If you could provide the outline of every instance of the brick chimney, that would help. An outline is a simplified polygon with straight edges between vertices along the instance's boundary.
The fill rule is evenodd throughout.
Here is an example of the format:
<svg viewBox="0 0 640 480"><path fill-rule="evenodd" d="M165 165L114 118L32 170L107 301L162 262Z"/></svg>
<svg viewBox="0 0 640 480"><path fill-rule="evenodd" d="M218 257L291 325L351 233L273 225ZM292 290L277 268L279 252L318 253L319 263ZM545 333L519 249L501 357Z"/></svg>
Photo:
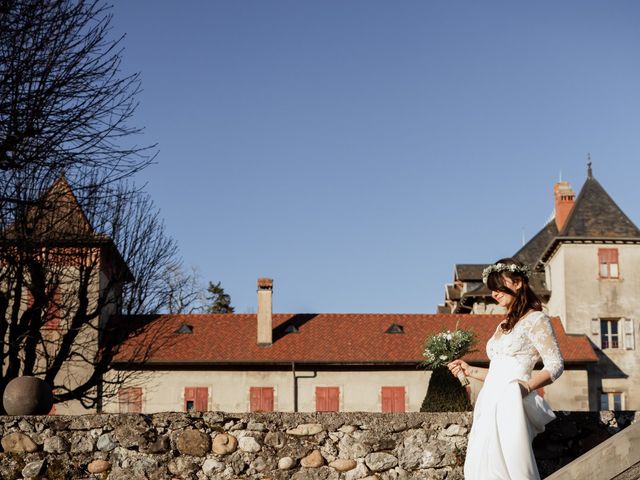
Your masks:
<svg viewBox="0 0 640 480"><path fill-rule="evenodd" d="M555 213L555 221L559 232L562 230L573 207L575 198L575 194L568 182L560 181L554 185Z"/></svg>
<svg viewBox="0 0 640 480"><path fill-rule="evenodd" d="M257 342L258 346L271 346L273 342L272 323L272 301L273 279L269 278L259 278L257 282L258 309L257 318Z"/></svg>

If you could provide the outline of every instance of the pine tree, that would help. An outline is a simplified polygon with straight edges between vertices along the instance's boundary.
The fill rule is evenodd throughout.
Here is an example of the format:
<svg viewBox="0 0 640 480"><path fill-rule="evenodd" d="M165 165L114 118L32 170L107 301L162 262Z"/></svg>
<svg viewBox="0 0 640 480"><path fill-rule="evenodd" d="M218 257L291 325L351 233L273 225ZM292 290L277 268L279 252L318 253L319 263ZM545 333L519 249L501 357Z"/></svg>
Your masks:
<svg viewBox="0 0 640 480"><path fill-rule="evenodd" d="M452 375L446 367L441 367L433 370L426 395L421 407L420 411L429 412L468 411L472 409L465 387L463 387L457 378Z"/></svg>
<svg viewBox="0 0 640 480"><path fill-rule="evenodd" d="M208 294L206 298L208 305L206 308L207 313L234 313L234 308L231 304L231 299L230 295L224 292L224 289L221 285L221 281L216 284L210 281L207 290Z"/></svg>

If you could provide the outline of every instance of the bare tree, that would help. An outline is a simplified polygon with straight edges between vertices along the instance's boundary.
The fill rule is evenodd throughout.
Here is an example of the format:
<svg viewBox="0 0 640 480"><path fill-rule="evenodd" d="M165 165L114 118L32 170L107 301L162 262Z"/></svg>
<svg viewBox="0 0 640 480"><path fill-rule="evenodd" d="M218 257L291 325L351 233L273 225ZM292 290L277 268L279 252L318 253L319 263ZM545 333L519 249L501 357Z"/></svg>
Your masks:
<svg viewBox="0 0 640 480"><path fill-rule="evenodd" d="M143 328L137 317L117 314L155 313L168 308L173 293L166 276L182 269L175 242L166 235L164 226L149 196L134 186L131 178L153 160L155 146L138 146L133 139L142 130L130 124L136 108L140 82L138 74L121 74L121 38L109 39L111 17L109 9L99 2L76 0L6 0L0 2L0 331L2 370L0 378L0 393L9 381L19 375L39 375L54 387L56 401L78 400L86 407L99 406L102 398L113 394L126 378L120 372L107 373L122 341ZM147 339L133 354L138 360L171 341L172 333L156 327L157 337Z"/></svg>

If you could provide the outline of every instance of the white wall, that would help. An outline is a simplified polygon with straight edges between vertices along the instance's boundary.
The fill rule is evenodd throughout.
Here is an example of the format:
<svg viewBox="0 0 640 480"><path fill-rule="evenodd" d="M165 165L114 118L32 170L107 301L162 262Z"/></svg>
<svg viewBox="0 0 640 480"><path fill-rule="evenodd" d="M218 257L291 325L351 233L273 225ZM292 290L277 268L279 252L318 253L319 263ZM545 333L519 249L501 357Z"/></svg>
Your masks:
<svg viewBox="0 0 640 480"><path fill-rule="evenodd" d="M184 387L209 387L209 402L208 409L232 412L245 412L250 410L250 387L270 386L274 388L274 409L278 411L294 411L292 371L160 371L149 375L147 381L140 384L143 388L143 412L184 411ZM381 412L381 386L405 386L406 411L419 411L425 396L431 372L420 370L413 371L351 371L345 372L317 371L313 378L300 378L313 376L315 372L305 371L297 371L298 381L298 410L304 412L312 412L316 410L315 397L315 386L331 386L340 388L340 411L362 411ZM105 406L105 412L117 412L118 408L115 398Z"/></svg>
<svg viewBox="0 0 640 480"><path fill-rule="evenodd" d="M626 409L636 410L640 408L640 351L637 346L640 335L640 245L628 244L563 244L549 261L548 269L551 277L552 295L548 306L550 315L560 316L567 332L575 334L586 334L592 339L594 344L599 344L599 332L592 333L592 318L633 318L635 348L630 350L623 348L602 350L602 359L593 370L590 383L591 391L592 408L599 409L599 390L604 389L610 391L620 391L625 397ZM599 279L598 248L617 248L619 257L619 279Z"/></svg>

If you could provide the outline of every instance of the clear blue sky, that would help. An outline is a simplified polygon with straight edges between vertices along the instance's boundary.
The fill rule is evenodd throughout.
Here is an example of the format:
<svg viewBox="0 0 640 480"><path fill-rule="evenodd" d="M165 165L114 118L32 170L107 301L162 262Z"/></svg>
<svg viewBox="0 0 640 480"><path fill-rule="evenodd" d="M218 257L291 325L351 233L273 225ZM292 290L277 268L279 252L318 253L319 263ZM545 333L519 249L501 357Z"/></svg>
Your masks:
<svg viewBox="0 0 640 480"><path fill-rule="evenodd" d="M196 266L204 280L221 281L239 312L255 311L257 277L274 277L274 310L280 312L434 312L456 263L483 263L512 254L543 225L553 209L552 189L560 174L578 190L585 180L587 151L592 155L594 175L635 223L640 224L640 2L634 1L359 1L117 1L113 10L113 35L125 33L124 70L141 72L144 90L135 124L147 127L141 142L159 143L158 163L140 176L161 210L169 233L178 241L186 265Z"/></svg>

